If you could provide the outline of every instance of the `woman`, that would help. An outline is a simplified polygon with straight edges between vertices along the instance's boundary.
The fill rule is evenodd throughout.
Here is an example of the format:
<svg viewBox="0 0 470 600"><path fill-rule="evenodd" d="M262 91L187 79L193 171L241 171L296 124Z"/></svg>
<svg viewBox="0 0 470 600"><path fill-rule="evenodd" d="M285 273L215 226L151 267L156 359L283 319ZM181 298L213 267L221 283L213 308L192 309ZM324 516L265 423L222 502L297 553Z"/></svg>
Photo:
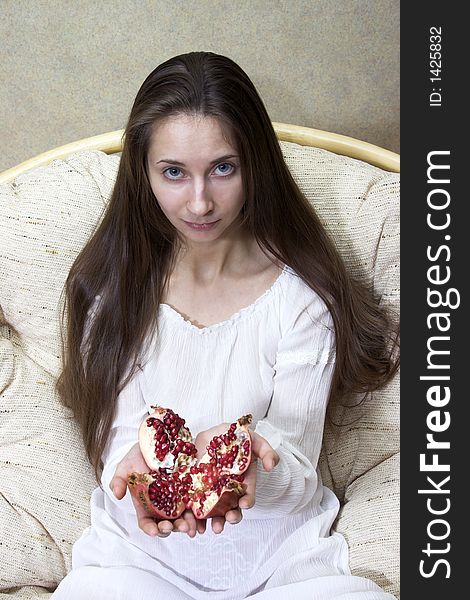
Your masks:
<svg viewBox="0 0 470 600"><path fill-rule="evenodd" d="M212 53L196 52L175 57L157 67L142 84L131 111L115 188L102 222L73 265L66 286L68 320L63 370L57 388L80 425L87 453L101 482L91 499L92 524L73 548L73 569L54 594L54 598L161 598L270 598L344 598L389 599L373 582L349 575L346 541L337 533L329 534L340 505L332 492L322 486L317 466L327 405L380 388L395 373L393 327L369 291L350 277L315 213L294 182L284 162L270 119L250 79L232 60ZM148 471L137 443L138 426L153 404L171 408L185 418L200 447L242 414L253 413L253 462L248 470L246 494L240 498L238 507L206 523L186 511L179 519L155 521L126 490L128 474Z"/></svg>

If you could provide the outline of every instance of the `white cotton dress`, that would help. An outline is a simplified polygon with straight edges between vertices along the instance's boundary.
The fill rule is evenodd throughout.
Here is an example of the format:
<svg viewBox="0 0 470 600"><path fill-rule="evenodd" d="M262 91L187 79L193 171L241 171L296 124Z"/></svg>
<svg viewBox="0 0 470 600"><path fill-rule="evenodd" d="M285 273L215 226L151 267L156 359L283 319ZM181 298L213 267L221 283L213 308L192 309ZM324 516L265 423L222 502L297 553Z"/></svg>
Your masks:
<svg viewBox="0 0 470 600"><path fill-rule="evenodd" d="M74 545L72 569L53 595L54 600L186 600L190 599L239 600L249 597L259 600L394 600L371 581L350 575L347 544L341 534L329 532L340 506L336 496L322 484L317 466L321 445L326 405L335 361L334 334L331 316L320 298L286 265L277 280L260 298L225 321L199 329L167 304L160 305L159 332L141 369L121 393L111 435L103 457L102 486L93 492L91 500L91 525ZM280 456L279 465L269 474L258 465L255 507L244 510L242 522L232 525L227 523L222 533L216 535L208 525L205 533L192 538L183 533L172 533L168 538L150 537L139 530L129 492L119 502L108 488L117 464L137 441L137 429L152 405L168 406L184 418L193 434L248 413L253 415L252 428L267 439Z"/></svg>

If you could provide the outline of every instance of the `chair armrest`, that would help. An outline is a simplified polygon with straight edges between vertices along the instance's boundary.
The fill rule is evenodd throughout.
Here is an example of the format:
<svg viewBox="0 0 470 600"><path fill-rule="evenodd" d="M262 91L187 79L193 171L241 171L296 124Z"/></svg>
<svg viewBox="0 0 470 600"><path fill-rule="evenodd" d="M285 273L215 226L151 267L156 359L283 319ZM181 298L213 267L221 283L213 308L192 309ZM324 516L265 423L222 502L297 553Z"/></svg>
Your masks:
<svg viewBox="0 0 470 600"><path fill-rule="evenodd" d="M350 548L350 567L353 574L371 579L386 591L399 597L400 587L399 561L400 555L399 483L400 469L400 453L398 452L365 473L348 486L345 496L345 502L339 514L335 527L345 538Z"/></svg>

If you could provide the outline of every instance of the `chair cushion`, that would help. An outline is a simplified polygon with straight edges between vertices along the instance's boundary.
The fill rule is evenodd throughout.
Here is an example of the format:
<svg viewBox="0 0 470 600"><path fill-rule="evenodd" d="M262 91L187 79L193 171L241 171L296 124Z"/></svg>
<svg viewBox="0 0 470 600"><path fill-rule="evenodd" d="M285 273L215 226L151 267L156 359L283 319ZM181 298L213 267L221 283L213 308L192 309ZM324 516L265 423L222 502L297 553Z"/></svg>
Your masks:
<svg viewBox="0 0 470 600"><path fill-rule="evenodd" d="M32 585L53 589L71 568L71 546L89 524L89 500L96 483L86 460L75 423L70 413L62 407L55 394L53 377L25 354L19 344L19 337L9 328L3 325L0 329L0 387L1 394L0 444L0 529L2 533L0 548L0 590Z"/></svg>
<svg viewBox="0 0 470 600"><path fill-rule="evenodd" d="M3 379L11 382L5 393L6 417L2 423L3 439L9 440L0 457L4 490L1 509L2 530L10 532L8 550L0 550L0 573L8 563L8 579L0 582L4 591L13 585L54 587L70 566L70 548L88 522L88 498L95 481L85 460L79 436L69 414L60 406L52 385L61 367L58 322L61 294L70 266L99 221L110 196L120 159L97 151L78 153L18 177L14 183L0 185L0 252L0 307L16 333L5 327L0 341L5 356ZM398 594L397 528L388 517L396 502L396 455L399 449L398 377L390 384L356 409L336 410L334 420L343 426L326 425L320 465L323 480L345 504L336 525L350 542L353 573L366 574L393 593ZM398 310L399 288L399 244L398 211L399 176L358 161L322 150L281 141L282 151L295 179L320 216L353 274L365 278L374 288L384 304ZM378 476L394 466L393 489ZM23 424L32 418L33 426L26 436L21 433ZM385 552L389 566L387 572L382 559L371 562L373 556L381 557ZM388 533L379 538L374 534L382 528ZM32 490L31 496L24 494L24 486ZM382 485L378 501L376 486Z"/></svg>
<svg viewBox="0 0 470 600"><path fill-rule="evenodd" d="M0 185L0 221L2 225L2 235L0 241L0 301L6 320L13 325L20 335L24 351L45 370L56 377L60 369L60 340L58 322L60 296L70 267L100 218L112 190L119 162L119 156L108 156L101 152L83 152L71 156L65 161L58 160L46 167L42 167L21 175L11 184Z"/></svg>
<svg viewBox="0 0 470 600"><path fill-rule="evenodd" d="M313 205L336 244L348 268L352 274L370 283L384 305L399 313L399 175L387 172L359 161L314 148L308 148L290 143L281 143L286 161L302 190ZM354 409L335 409L333 416L334 423L341 423L343 427L336 427L328 421L325 428L324 446L320 464L325 483L332 487L342 501L348 485L365 472L399 451L399 382L396 376L392 382Z"/></svg>
<svg viewBox="0 0 470 600"><path fill-rule="evenodd" d="M399 597L400 566L399 562L400 550L400 540L399 536L400 524L399 512L400 502L399 486L400 468L400 453L396 453L360 476L347 488L345 502L341 509L337 524L337 530L344 535L350 549L350 568L355 575L372 579L386 591Z"/></svg>

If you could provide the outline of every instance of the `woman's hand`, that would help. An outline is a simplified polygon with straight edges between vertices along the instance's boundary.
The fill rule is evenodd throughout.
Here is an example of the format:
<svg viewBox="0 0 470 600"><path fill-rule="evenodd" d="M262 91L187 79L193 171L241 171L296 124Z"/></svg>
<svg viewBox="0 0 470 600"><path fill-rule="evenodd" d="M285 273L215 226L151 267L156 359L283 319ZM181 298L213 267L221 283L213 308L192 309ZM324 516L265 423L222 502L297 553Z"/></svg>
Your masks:
<svg viewBox="0 0 470 600"><path fill-rule="evenodd" d="M131 496L136 513L139 528L147 534L151 536L166 537L172 532L185 532L191 537L196 536L196 520L192 512L188 510L184 512L182 516L174 521L166 520L158 521L149 515L140 501L131 492ZM149 471L149 467L145 462L140 450L139 444L137 442L117 466L113 477L110 483L110 487L117 499L121 500L126 494L128 475L134 472L141 473L145 473Z"/></svg>
<svg viewBox="0 0 470 600"><path fill-rule="evenodd" d="M238 507L227 512L224 517L212 517L212 530L216 533L222 533L226 522L233 524L239 523L242 518L242 509L247 509L254 506L256 497L256 482L257 460L260 459L265 470L269 472L279 463L279 456L265 438L254 432L250 432L252 439L252 444L251 463L245 474L244 484L246 485L246 492L239 500ZM230 426L229 422L220 425L199 433L196 438L195 442L198 452L198 456L202 457L205 454L206 448L214 436L219 435L226 432ZM194 517L196 529L200 533L204 533L206 528L206 520L196 520Z"/></svg>
<svg viewBox="0 0 470 600"><path fill-rule="evenodd" d="M261 459L265 471L270 471L279 463L279 457L264 437L252 431L252 446L251 463L245 474L246 493L240 498L238 507L227 512L224 517L215 517L211 519L212 530L216 533L222 533L226 522L233 524L239 523L242 518L242 509L248 509L254 505L256 496L256 482L257 460ZM149 536L167 537L173 532L183 532L194 538L196 532L203 534L206 529L206 520L197 519L191 510L185 510L181 516L173 521L169 520L158 521L153 517L149 515L140 501L130 490L135 510L139 528ZM117 466L113 477L110 483L110 487L117 499L122 499L126 495L128 475L134 472L141 473L146 473L149 469L141 453L139 445L137 442ZM197 435L195 442L200 457L204 455L207 446L214 436L226 432L231 424L225 423L202 432Z"/></svg>

